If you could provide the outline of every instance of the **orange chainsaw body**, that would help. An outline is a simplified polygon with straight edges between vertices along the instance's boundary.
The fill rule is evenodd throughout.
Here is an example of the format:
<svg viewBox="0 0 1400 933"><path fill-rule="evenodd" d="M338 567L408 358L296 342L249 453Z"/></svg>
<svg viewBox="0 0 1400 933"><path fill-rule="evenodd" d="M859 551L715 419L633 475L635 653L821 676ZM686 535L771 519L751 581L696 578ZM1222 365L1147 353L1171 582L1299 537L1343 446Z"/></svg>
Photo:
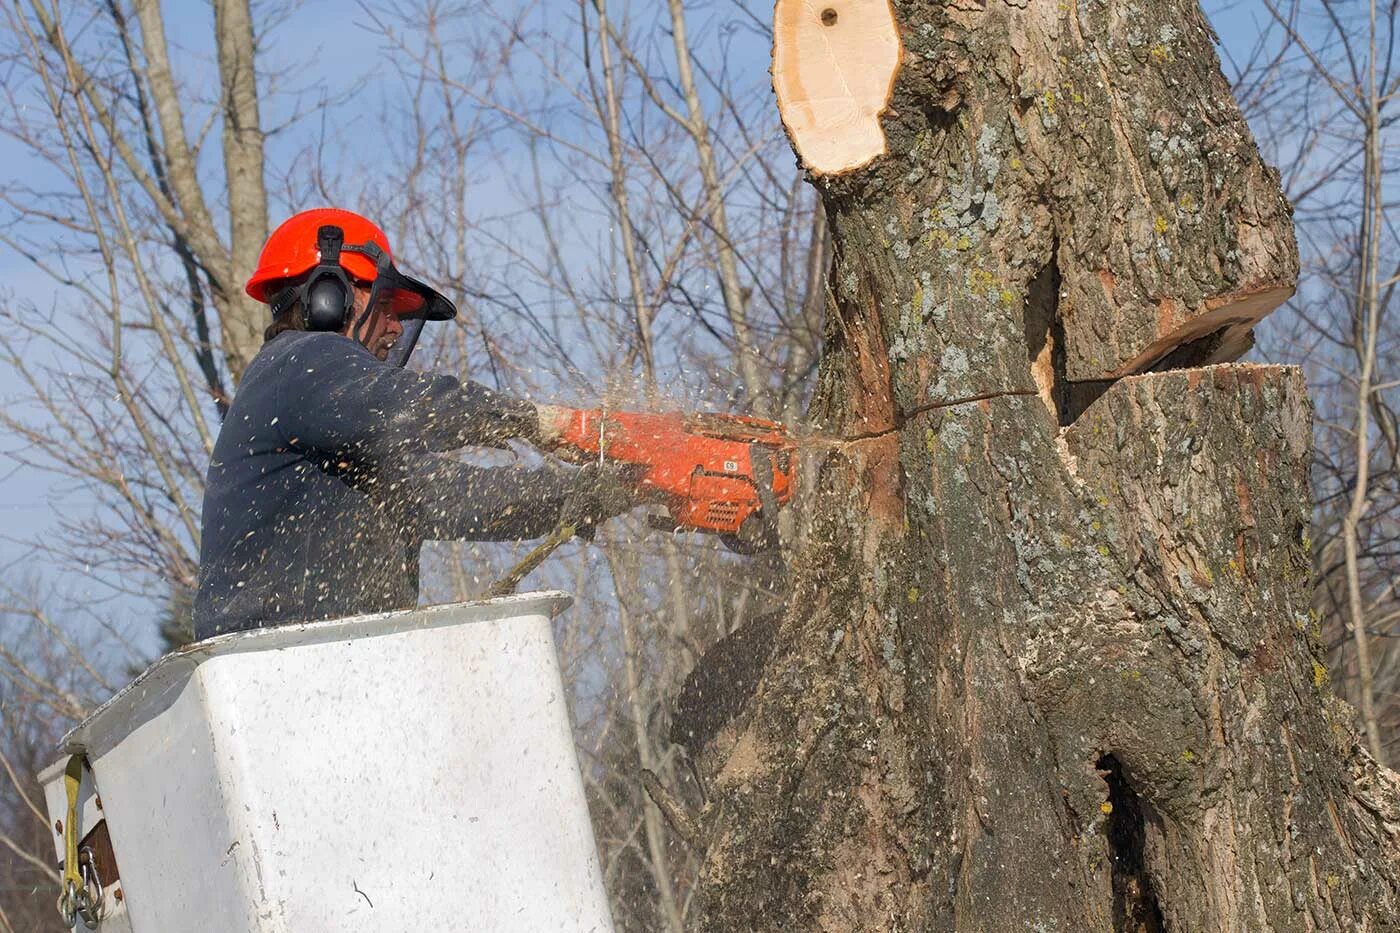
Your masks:
<svg viewBox="0 0 1400 933"><path fill-rule="evenodd" d="M645 499L664 505L675 528L726 535L726 543L746 532L745 523L763 511L765 500L779 508L791 499L795 486L796 446L781 423L737 415L595 411L570 410L555 451L572 462L585 463L601 458L635 470L633 478ZM763 457L769 466L754 462L757 455Z"/></svg>

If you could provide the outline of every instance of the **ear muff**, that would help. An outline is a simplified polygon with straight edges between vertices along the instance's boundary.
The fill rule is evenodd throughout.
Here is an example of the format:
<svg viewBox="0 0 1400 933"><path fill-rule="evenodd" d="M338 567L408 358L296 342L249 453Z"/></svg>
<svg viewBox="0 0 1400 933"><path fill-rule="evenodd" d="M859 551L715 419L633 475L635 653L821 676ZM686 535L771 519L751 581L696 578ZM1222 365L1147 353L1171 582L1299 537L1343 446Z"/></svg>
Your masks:
<svg viewBox="0 0 1400 933"><path fill-rule="evenodd" d="M343 329L353 306L352 293L345 275L337 268L319 270L303 285L304 295L303 301L309 330L338 332Z"/></svg>
<svg viewBox="0 0 1400 933"><path fill-rule="evenodd" d="M302 285L301 296L306 313L308 328L313 331L340 331L344 327L352 307L352 293L348 279L340 265L340 256L344 239L343 228L325 224L317 230L317 243L321 261Z"/></svg>
<svg viewBox="0 0 1400 933"><path fill-rule="evenodd" d="M342 228L328 225L319 228L317 238L320 261L303 282L285 290L272 301L272 310L275 317L294 302L299 300L306 316L307 328L312 331L338 332L344 329L353 308L353 291L348 277L339 262L344 236Z"/></svg>

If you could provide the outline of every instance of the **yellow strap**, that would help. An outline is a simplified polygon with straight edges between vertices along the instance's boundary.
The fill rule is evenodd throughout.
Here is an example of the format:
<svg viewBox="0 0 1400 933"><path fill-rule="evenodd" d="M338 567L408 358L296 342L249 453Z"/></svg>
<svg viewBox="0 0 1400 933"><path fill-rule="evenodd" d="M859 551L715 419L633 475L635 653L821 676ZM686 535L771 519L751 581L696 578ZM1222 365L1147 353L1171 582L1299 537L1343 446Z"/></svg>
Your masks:
<svg viewBox="0 0 1400 933"><path fill-rule="evenodd" d="M64 828L65 853L63 879L63 887L66 891L70 881L80 889L84 886L79 867L78 847L80 827L78 809L78 803L82 777L83 755L72 755L65 768L64 781L67 800L67 810Z"/></svg>
<svg viewBox="0 0 1400 933"><path fill-rule="evenodd" d="M576 534L577 528L573 523L563 522L539 545L530 552L503 577L491 586L485 594L489 599L513 594L521 581L530 573L544 562L552 553Z"/></svg>

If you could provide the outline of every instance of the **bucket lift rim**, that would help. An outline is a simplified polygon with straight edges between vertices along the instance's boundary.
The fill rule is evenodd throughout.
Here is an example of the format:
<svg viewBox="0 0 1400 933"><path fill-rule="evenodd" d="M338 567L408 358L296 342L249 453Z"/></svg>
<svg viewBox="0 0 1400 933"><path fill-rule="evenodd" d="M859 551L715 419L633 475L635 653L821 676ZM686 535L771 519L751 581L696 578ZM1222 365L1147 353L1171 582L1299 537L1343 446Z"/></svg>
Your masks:
<svg viewBox="0 0 1400 933"><path fill-rule="evenodd" d="M74 727L60 741L62 755L85 754L91 758L103 755L122 737L161 713L172 704L196 668L210 658L255 651L276 650L464 623L460 615L470 612L470 624L487 623L515 617L545 615L553 620L573 603L572 595L551 590L481 600L433 605L385 613L290 624L217 635L191 644L163 656Z"/></svg>

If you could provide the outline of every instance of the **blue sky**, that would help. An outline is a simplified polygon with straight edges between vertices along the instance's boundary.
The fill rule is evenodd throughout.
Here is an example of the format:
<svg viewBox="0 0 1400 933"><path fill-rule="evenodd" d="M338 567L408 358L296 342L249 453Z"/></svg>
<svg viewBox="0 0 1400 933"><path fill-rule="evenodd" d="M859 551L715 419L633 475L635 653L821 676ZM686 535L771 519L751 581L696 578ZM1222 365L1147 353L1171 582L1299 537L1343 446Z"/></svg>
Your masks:
<svg viewBox="0 0 1400 933"><path fill-rule="evenodd" d="M55 529L59 515L80 515L93 509L93 497L71 482L34 468L17 468L0 459L0 571L8 581L39 576L64 598L104 603L123 634L142 651L156 650L151 608L160 602L157 594L148 606L129 598L113 598L108 589L92 581L82 567L57 569L34 563L24 542L41 538ZM363 15L347 15L348 4L313 0L297 10L269 36L265 59L290 72L285 80L313 96L323 89L332 94L363 73L378 53L379 39L366 27ZM212 30L212 8L205 3L165 2L167 33L177 74L190 82L190 97L209 98L216 73L207 48L186 44L192 36L204 43ZM70 296L57 291L51 279L24 256L0 244L0 292L8 305L18 308L34 307L41 314ZM13 140L0 135L0 166L37 188L56 173ZM9 404L25 389L11 370L0 365L0 403ZM285 121L291 101L279 101L263 113L265 127ZM0 428L0 449L12 448L16 442ZM272 140L272 158L284 157L287 148ZM211 156L218 154L217 136L204 148ZM190 123L195 126L199 116L190 114Z"/></svg>
<svg viewBox="0 0 1400 933"><path fill-rule="evenodd" d="M309 0L269 35L264 63L286 72L283 80L313 95L323 91L332 96L364 76L370 80L353 108L360 112L378 112L380 103L398 93L397 82L376 83L376 62L387 54L360 6L325 0ZM59 509L70 515L92 507L85 494L39 471L0 469L0 536L29 541L51 530ZM174 47L177 73L203 76L192 89L192 96L207 97L215 73L203 45L181 46L190 37L203 44L211 29L212 12L206 4L166 2L168 34ZM56 302L53 282L21 255L0 246L0 286L8 297L46 309ZM1213 5L1213 21L1224 45L1245 55L1267 14L1256 0ZM0 137L0 165L33 182L42 181L44 168L12 141ZM78 569L59 573L54 580L69 595L105 596ZM151 644L148 608L127 601L115 608L132 616L132 633L140 642ZM0 542L0 572L13 573L26 566L23 546L5 539ZM21 390L12 373L0 366L0 400L8 402ZM263 112L266 127L282 122L292 102L284 99ZM271 141L271 159L285 159L295 136ZM697 21L723 16L723 4L710 2L697 12ZM375 145L374 124L368 121L358 138L367 148ZM581 192L578 210L596 211L596 195ZM750 4L755 14L766 19L771 6L767 1ZM768 64L766 59L752 63L760 80ZM0 436L0 447L12 445L13 439ZM273 208L273 223L286 211ZM483 187L489 191L494 185L485 178ZM569 16L574 15L575 5L568 3Z"/></svg>

